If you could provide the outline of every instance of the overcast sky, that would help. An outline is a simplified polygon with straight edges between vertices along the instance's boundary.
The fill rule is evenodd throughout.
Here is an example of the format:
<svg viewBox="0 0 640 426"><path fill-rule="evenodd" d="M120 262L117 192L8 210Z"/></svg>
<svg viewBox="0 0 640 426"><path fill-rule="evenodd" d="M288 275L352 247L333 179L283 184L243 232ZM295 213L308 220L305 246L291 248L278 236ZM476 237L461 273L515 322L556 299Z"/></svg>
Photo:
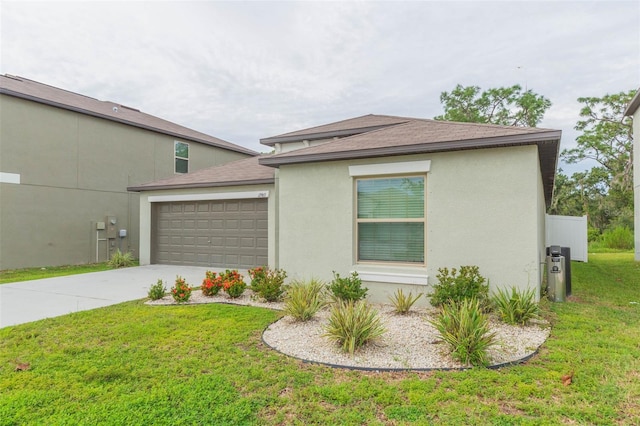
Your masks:
<svg viewBox="0 0 640 426"><path fill-rule="evenodd" d="M440 92L452 90L456 84L479 86L483 89L519 84L549 98L554 103L539 126L563 130L562 148L572 147L577 134L574 130L580 107L577 99L640 88L640 1L587 1L367 2L16 2L2 0L0 4L1 41L0 72L24 77L103 100L117 102L258 151L268 151L258 139L370 113L429 118L441 114Z"/></svg>

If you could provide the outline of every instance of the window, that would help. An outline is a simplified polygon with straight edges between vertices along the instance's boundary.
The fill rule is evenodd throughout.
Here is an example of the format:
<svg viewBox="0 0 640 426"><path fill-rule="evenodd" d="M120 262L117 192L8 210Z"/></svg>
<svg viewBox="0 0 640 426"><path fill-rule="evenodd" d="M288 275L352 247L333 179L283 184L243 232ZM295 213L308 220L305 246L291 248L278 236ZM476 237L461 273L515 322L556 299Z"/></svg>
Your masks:
<svg viewBox="0 0 640 426"><path fill-rule="evenodd" d="M189 153L189 145L186 143L176 141L174 145L175 167L175 173L188 173Z"/></svg>
<svg viewBox="0 0 640 426"><path fill-rule="evenodd" d="M409 176L407 177L397 177L362 179L356 179L357 199L357 261L362 262L391 262L424 264L425 244L425 176Z"/></svg>

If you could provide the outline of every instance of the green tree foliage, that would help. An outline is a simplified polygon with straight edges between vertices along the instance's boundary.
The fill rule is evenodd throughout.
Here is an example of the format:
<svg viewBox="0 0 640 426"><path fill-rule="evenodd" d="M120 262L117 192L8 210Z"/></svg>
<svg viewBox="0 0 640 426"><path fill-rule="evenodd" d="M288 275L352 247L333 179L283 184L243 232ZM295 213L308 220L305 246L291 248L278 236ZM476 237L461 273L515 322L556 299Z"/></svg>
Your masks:
<svg viewBox="0 0 640 426"><path fill-rule="evenodd" d="M514 85L510 87L493 88L483 91L477 86L470 86L464 87L458 84L451 92L442 92L440 97L445 113L434 118L438 120L465 122L485 123L512 126L534 127L540 122L551 103L548 99L529 90L523 91L520 85Z"/></svg>
<svg viewBox="0 0 640 426"><path fill-rule="evenodd" d="M633 188L632 177L633 149L632 118L623 116L626 107L634 95L635 90L608 95L599 98L587 97L577 99L584 105L579 113L581 118L574 127L583 133L576 139L577 147L562 151L562 159L570 164L591 160L598 164L587 171L575 173L570 177L560 173L556 176L554 200L549 213L554 214L578 215L587 214L589 218L589 225L602 231L608 228L633 226Z"/></svg>

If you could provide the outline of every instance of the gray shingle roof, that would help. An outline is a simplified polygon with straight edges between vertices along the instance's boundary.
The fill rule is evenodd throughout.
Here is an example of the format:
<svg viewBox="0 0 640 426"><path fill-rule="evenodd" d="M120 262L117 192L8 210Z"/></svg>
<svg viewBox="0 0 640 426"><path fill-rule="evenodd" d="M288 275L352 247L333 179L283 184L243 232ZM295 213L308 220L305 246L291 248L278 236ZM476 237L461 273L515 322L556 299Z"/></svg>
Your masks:
<svg viewBox="0 0 640 426"><path fill-rule="evenodd" d="M275 168L259 165L258 160L262 157L257 156L234 161L223 165L208 168L185 174L178 175L171 177L127 188L130 191L138 191L168 189L233 186L257 184L269 184L274 183Z"/></svg>
<svg viewBox="0 0 640 426"><path fill-rule="evenodd" d="M260 140L261 144L272 146L276 143L305 140L324 139L335 137L344 137L367 132L389 126L408 122L416 119L401 117L369 114L364 116L354 118L287 133L276 136L265 138Z"/></svg>
<svg viewBox="0 0 640 426"><path fill-rule="evenodd" d="M21 77L8 75L0 75L0 93L77 112L165 134L175 137L250 155L257 155L257 152L232 143L188 128L139 111L139 110L108 101L102 101L41 83Z"/></svg>
<svg viewBox="0 0 640 426"><path fill-rule="evenodd" d="M261 158L260 164L274 167L289 164L413 154L526 145L537 145L544 187L545 197L548 205L551 201L560 142L561 131L548 129L453 122L395 117L397 123L358 133L318 145ZM341 131L348 133L344 123L358 124L365 120L371 120L375 117L381 117L391 123L394 117L386 116L364 116L332 124L340 126ZM305 140L309 134L316 134L317 127L303 131L295 132L297 140ZM328 125L319 127L332 128Z"/></svg>

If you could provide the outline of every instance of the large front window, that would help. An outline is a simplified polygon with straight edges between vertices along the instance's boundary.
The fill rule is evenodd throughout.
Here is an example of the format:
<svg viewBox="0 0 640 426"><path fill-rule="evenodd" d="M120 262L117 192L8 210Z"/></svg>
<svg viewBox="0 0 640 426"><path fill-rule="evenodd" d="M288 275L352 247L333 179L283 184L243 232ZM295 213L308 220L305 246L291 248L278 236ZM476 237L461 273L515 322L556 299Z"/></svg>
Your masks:
<svg viewBox="0 0 640 426"><path fill-rule="evenodd" d="M410 176L406 177L376 178L372 179L360 179L356 180L357 194L357 258L359 262L384 262L417 263L424 264L425 242L425 176Z"/></svg>

